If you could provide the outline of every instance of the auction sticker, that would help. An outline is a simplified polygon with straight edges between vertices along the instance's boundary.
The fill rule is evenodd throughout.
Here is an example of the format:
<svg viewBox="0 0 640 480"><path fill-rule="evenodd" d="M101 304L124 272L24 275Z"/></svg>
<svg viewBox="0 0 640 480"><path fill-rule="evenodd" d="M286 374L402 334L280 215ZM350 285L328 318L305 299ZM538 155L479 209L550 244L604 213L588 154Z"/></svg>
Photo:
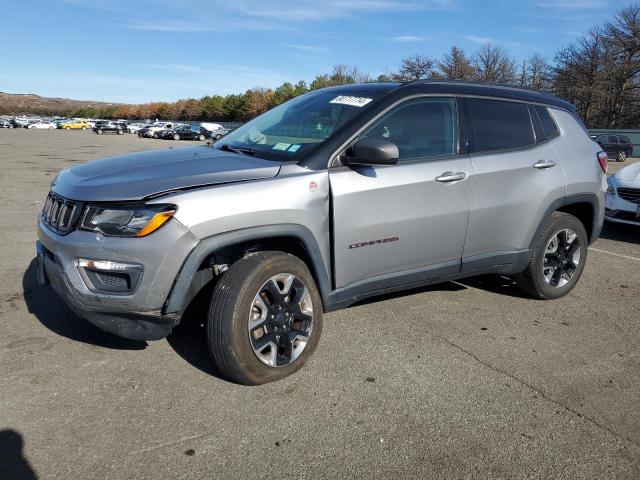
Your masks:
<svg viewBox="0 0 640 480"><path fill-rule="evenodd" d="M338 104L342 104L357 107L362 107L372 101L371 98L351 96L345 96L341 95L333 99L328 103Z"/></svg>
<svg viewBox="0 0 640 480"><path fill-rule="evenodd" d="M288 143L278 143L271 148L274 150L278 150L285 151L292 145Z"/></svg>

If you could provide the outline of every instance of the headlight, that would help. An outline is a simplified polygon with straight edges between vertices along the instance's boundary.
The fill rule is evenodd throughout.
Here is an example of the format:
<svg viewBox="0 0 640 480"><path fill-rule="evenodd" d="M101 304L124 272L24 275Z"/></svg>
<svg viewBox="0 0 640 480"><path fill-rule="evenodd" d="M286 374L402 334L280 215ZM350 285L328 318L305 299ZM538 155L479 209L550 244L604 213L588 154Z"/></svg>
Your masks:
<svg viewBox="0 0 640 480"><path fill-rule="evenodd" d="M119 207L89 205L86 209L80 224L80 229L99 232L106 236L133 237L141 237L151 234L169 220L176 210L175 206L169 205L144 205L132 207L125 206Z"/></svg>
<svg viewBox="0 0 640 480"><path fill-rule="evenodd" d="M613 180L613 177L608 177L607 180L608 187L607 189L607 193L616 194L616 187Z"/></svg>

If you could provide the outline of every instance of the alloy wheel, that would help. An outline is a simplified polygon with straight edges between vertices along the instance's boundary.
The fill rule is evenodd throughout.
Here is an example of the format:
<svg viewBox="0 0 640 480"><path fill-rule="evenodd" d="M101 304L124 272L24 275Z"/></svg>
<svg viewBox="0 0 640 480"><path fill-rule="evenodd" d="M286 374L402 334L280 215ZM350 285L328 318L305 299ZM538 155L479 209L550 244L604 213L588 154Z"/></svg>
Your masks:
<svg viewBox="0 0 640 480"><path fill-rule="evenodd" d="M309 290L299 278L292 274L282 273L272 277L264 283L255 295L251 308L248 321L248 331L253 351L261 362L272 367L283 367L292 363L301 355L307 344L313 329L313 306Z"/></svg>
<svg viewBox="0 0 640 480"><path fill-rule="evenodd" d="M550 285L557 288L563 287L570 281L577 269L580 261L581 253L581 247L578 235L572 229L563 229L556 233L550 240L545 250L543 269L543 274L546 282Z"/></svg>

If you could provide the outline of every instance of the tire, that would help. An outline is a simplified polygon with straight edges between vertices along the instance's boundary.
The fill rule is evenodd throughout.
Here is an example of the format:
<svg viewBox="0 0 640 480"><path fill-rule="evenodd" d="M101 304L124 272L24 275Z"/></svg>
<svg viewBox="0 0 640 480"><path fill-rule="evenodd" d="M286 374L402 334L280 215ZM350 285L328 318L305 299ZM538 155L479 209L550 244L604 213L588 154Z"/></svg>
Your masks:
<svg viewBox="0 0 640 480"><path fill-rule="evenodd" d="M200 141L204 141L205 140L205 136L202 134L201 133L198 137L199 142Z"/></svg>
<svg viewBox="0 0 640 480"><path fill-rule="evenodd" d="M219 135L219 134L215 136L215 140L217 141L218 140L223 137L221 136L223 135Z"/></svg>
<svg viewBox="0 0 640 480"><path fill-rule="evenodd" d="M180 135L178 134L174 134L172 138L173 138L174 141L179 141L180 139Z"/></svg>
<svg viewBox="0 0 640 480"><path fill-rule="evenodd" d="M622 162L626 161L627 157L626 151L619 151L616 159L618 162Z"/></svg>
<svg viewBox="0 0 640 480"><path fill-rule="evenodd" d="M117 129L117 134L119 135L123 135L124 132L120 129L118 131Z"/></svg>
<svg viewBox="0 0 640 480"><path fill-rule="evenodd" d="M103 130L102 129L98 129L96 133L99 135L102 135L103 134Z"/></svg>
<svg viewBox="0 0 640 480"><path fill-rule="evenodd" d="M83 126L81 129L84 131L85 129L86 131L86 127Z"/></svg>
<svg viewBox="0 0 640 480"><path fill-rule="evenodd" d="M574 216L563 212L554 212L547 222L533 250L533 255L525 271L514 278L517 284L524 292L536 299L558 299L571 291L581 276L587 259L588 243L587 233L581 221ZM553 252L553 242L556 242L557 251ZM575 234L575 238L571 239L571 234Z"/></svg>
<svg viewBox="0 0 640 480"><path fill-rule="evenodd" d="M66 126L68 127L65 127L66 130L70 130L70 127Z"/></svg>
<svg viewBox="0 0 640 480"><path fill-rule="evenodd" d="M53 127L48 127L49 130L53 130L55 128Z"/></svg>
<svg viewBox="0 0 640 480"><path fill-rule="evenodd" d="M213 292L209 309L207 327L207 342L211 356L219 372L228 379L244 385L257 385L279 380L299 370L312 355L318 344L322 329L323 313L322 302L312 275L303 261L292 255L281 252L259 252L236 261L221 277ZM254 325L250 331L250 315L258 315L264 306L264 321L254 317ZM289 300L292 291L295 296L301 296L304 300L291 304ZM287 290L286 283L273 279L280 276L286 279L293 277ZM309 334L304 338L296 334L304 329ZM278 288L277 297L269 295L273 288ZM258 301L263 303L261 307L256 308ZM295 285L301 285L305 288L297 289ZM268 299L281 298L280 302ZM276 342L283 347L275 348ZM264 345L258 344L261 337ZM266 285L273 287L270 291ZM295 335L292 341L287 340Z"/></svg>

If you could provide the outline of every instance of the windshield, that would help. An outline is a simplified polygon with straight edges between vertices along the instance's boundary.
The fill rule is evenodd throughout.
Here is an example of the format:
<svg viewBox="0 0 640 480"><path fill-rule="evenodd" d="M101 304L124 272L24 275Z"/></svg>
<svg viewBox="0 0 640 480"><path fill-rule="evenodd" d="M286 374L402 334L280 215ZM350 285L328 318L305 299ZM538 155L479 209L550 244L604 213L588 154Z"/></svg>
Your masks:
<svg viewBox="0 0 640 480"><path fill-rule="evenodd" d="M370 106L380 96L379 92L356 93L352 92L348 95L332 90L312 92L295 98L257 117L228 134L224 139L216 143L217 147L248 149L257 156L282 160L289 160L316 147L327 139L338 129L357 114Z"/></svg>

